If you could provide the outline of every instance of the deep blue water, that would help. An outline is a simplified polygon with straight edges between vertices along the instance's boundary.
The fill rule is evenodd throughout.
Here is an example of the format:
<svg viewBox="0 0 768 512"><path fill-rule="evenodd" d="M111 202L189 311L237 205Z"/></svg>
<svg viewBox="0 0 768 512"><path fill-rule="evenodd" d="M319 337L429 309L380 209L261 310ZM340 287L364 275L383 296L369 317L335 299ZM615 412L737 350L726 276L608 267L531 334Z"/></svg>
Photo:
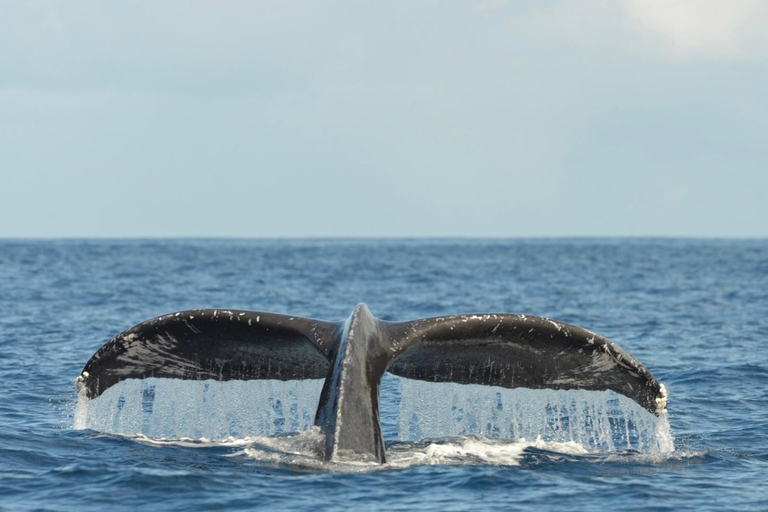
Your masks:
<svg viewBox="0 0 768 512"><path fill-rule="evenodd" d="M0 378L5 388L0 397L0 510L15 510L258 509L460 510L503 507L518 510L767 510L768 499L768 240L427 240L259 241L255 240L49 241L0 241ZM154 444L133 438L72 428L75 396L73 381L92 354L115 334L145 319L178 310L214 307L276 312L332 320L345 319L358 302L366 302L376 317L397 320L469 312L505 312L546 316L588 328L615 341L644 363L670 391L669 415L676 451L657 457L642 457L630 452L578 454L528 446L513 464L493 464L469 458L465 465L427 465L360 473L268 463L242 453L241 447L223 445Z"/></svg>

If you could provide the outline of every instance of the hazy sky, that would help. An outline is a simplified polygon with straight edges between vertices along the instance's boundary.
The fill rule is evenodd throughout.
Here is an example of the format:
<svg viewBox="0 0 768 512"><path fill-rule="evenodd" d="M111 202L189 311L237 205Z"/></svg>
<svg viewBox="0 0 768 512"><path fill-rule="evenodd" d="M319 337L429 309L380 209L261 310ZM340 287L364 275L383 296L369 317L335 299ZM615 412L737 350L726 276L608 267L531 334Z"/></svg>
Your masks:
<svg viewBox="0 0 768 512"><path fill-rule="evenodd" d="M0 237L173 236L768 236L768 3L764 0L602 0L315 2L273 1L82 1L0 0Z"/></svg>

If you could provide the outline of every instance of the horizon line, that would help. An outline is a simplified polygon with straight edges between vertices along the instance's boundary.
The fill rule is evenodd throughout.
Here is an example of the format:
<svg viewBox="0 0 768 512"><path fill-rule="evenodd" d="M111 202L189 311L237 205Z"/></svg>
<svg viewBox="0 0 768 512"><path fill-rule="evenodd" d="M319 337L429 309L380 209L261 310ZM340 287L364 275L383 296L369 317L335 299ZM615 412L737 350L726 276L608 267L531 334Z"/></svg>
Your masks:
<svg viewBox="0 0 768 512"><path fill-rule="evenodd" d="M380 240L384 241L447 240L602 240L610 239L619 240L746 240L758 241L763 240L768 240L768 235L607 235L454 235L383 235L379 236L365 235L293 235L273 236L187 235L153 235L105 236L101 235L89 236L65 236L0 236L0 242L21 241L155 241L163 240L184 241L325 241L371 241Z"/></svg>

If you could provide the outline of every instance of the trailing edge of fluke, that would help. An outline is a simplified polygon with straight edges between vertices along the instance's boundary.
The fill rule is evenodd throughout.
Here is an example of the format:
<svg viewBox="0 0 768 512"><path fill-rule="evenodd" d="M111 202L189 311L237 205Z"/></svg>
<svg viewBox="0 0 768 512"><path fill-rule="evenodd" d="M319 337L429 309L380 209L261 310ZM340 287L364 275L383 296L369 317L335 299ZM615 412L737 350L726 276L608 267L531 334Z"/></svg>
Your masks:
<svg viewBox="0 0 768 512"><path fill-rule="evenodd" d="M94 354L77 380L81 393L91 400L122 380L154 377L197 380L306 379L325 379L314 423L326 433L325 458L329 460L365 459L386 461L379 416L379 388L384 372L416 380L497 386L508 388L610 390L629 397L657 416L666 412L667 391L639 361L613 342L587 330L545 318L522 315L492 314L470 314L430 318L404 322L386 322L373 317L365 304L359 304L345 322L331 322L262 312L205 309L177 312L143 322L117 335Z"/></svg>

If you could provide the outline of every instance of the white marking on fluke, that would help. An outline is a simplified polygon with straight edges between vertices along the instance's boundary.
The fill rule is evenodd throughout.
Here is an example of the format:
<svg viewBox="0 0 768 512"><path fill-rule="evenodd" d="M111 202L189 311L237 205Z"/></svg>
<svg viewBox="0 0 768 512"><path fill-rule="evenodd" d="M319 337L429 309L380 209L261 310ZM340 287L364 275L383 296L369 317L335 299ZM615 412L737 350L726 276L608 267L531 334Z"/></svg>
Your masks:
<svg viewBox="0 0 768 512"><path fill-rule="evenodd" d="M556 322L551 320L546 320L551 324L559 331L563 330L562 329L562 325Z"/></svg>
<svg viewBox="0 0 768 512"><path fill-rule="evenodd" d="M666 389L665 385L660 383L660 388L659 390L660 396L655 399L657 407L657 414L661 414L666 412L668 400L668 393Z"/></svg>

